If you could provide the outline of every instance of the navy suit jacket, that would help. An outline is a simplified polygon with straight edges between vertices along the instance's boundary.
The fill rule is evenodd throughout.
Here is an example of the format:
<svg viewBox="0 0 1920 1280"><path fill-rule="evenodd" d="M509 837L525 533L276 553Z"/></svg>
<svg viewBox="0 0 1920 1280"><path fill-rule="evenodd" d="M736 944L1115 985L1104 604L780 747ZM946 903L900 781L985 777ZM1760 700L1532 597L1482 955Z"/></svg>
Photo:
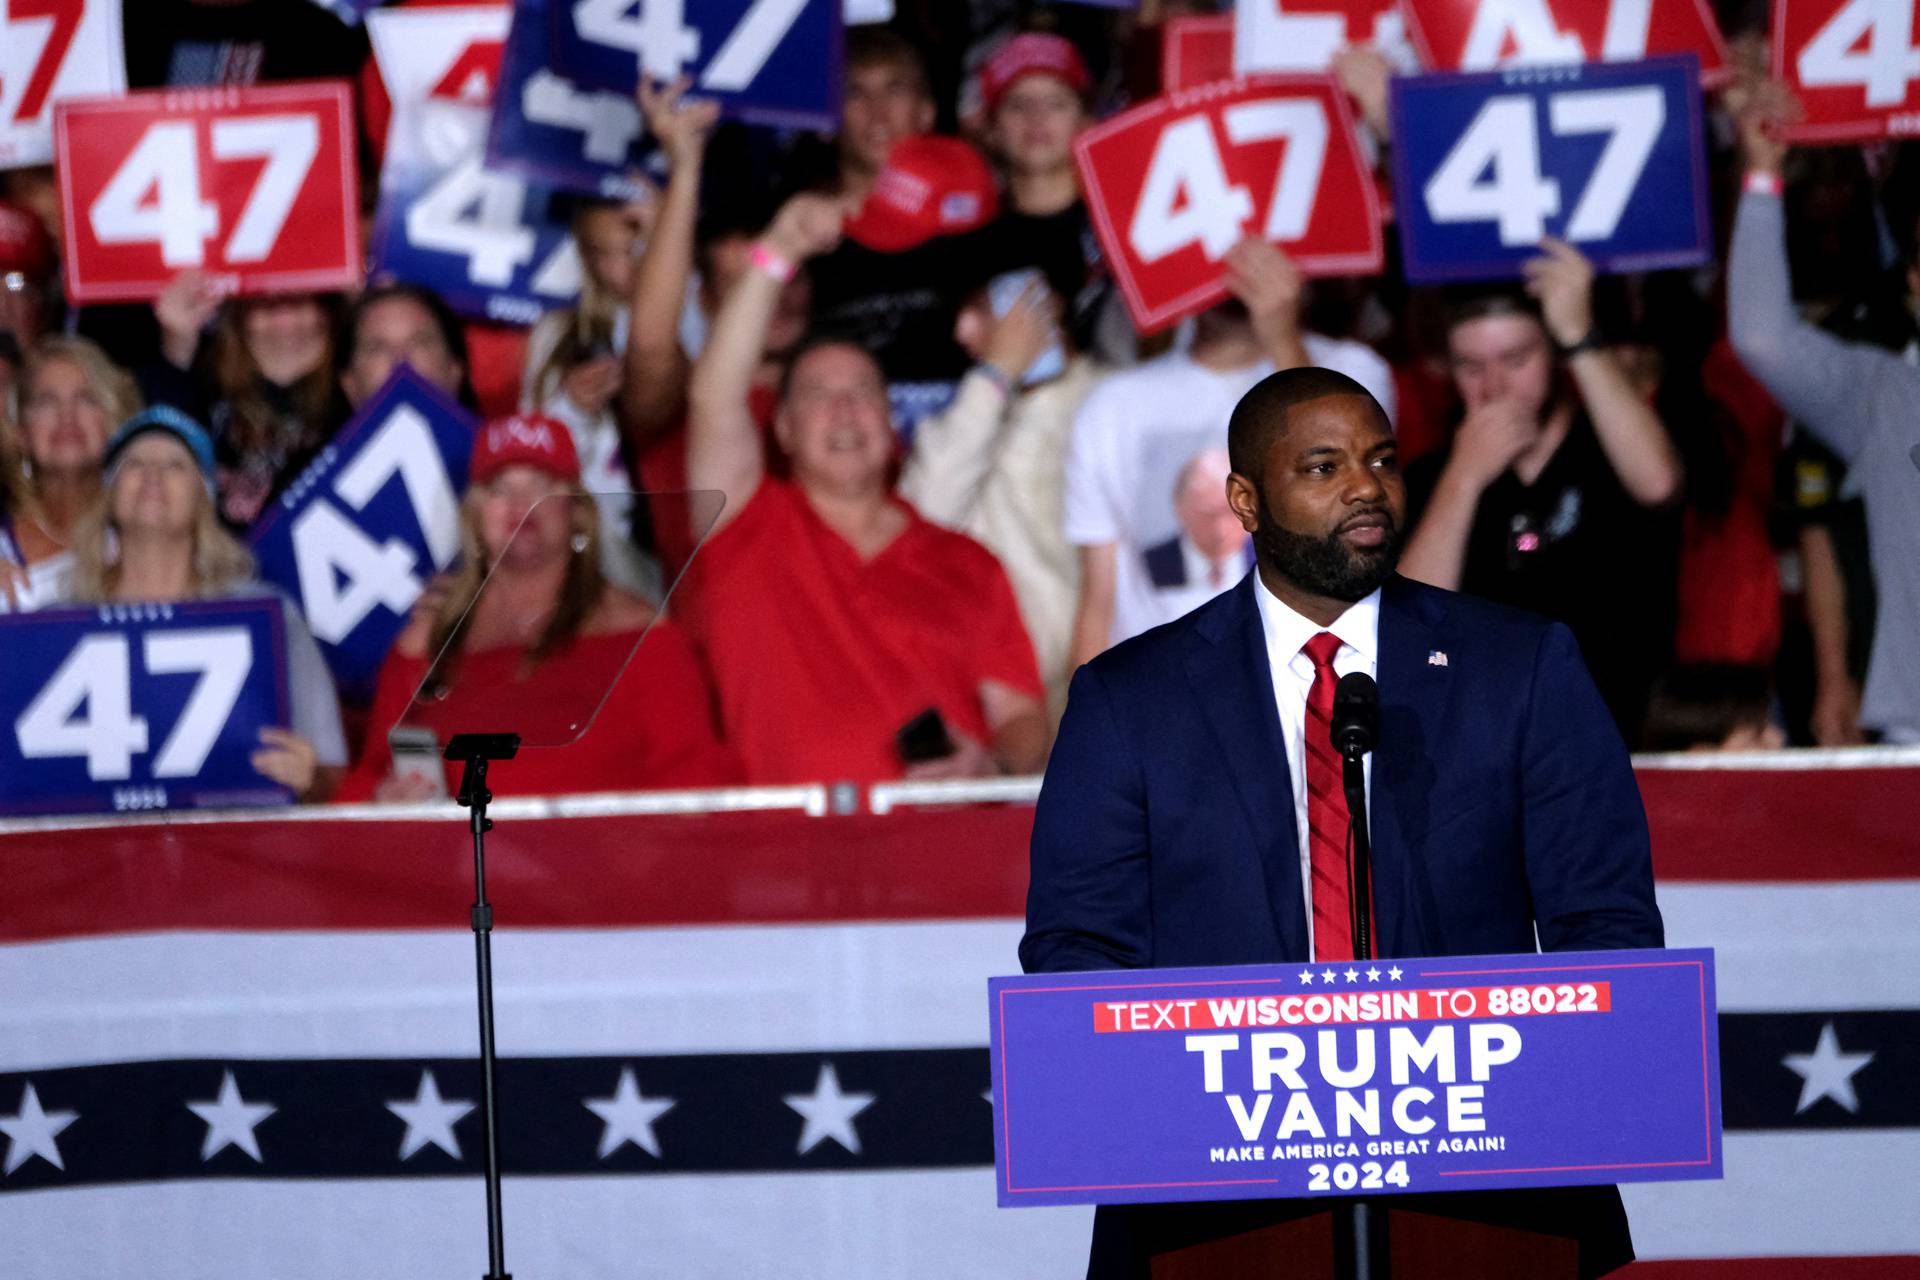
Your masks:
<svg viewBox="0 0 1920 1280"><path fill-rule="evenodd" d="M1377 949L1382 956L1520 953L1546 951L1662 946L1644 810L1625 747L1567 629L1533 615L1393 576L1382 588L1378 643L1379 739L1373 754L1370 809ZM1077 671L1036 811L1023 965L1029 972L1291 962L1310 960L1293 800L1252 572L1235 588L1178 620L1120 644ZM1581 1209L1565 1233L1583 1236L1583 1270L1632 1257L1616 1192L1600 1188L1610 1200ZM1100 1228L1096 1230L1095 1273L1141 1273L1131 1266L1102 1268ZM1110 1237L1122 1215L1100 1211Z"/></svg>

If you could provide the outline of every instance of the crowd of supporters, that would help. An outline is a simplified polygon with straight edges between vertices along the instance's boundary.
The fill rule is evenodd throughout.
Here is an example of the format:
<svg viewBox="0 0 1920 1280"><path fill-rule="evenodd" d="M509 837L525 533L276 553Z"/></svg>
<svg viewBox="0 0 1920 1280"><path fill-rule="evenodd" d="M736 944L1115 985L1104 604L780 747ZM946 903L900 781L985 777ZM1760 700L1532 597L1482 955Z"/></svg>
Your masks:
<svg viewBox="0 0 1920 1280"><path fill-rule="evenodd" d="M1650 749L1920 741L1920 170L1908 145L1790 149L1780 140L1794 104L1766 75L1753 13L1722 13L1742 71L1708 102L1720 251L1702 270L1599 278L1577 248L1549 239L1515 285L1411 289L1393 266L1375 279L1306 279L1280 248L1250 237L1222 259L1229 300L1162 334L1136 333L1104 262L1074 166L1073 140L1102 117L1157 93L1154 17L1089 7L982 3L916 6L890 24L847 28L841 129L831 137L727 123L679 84L643 83L638 101L662 163L641 200L579 200L571 222L585 270L579 301L526 331L461 318L418 284L376 279L358 295L225 298L188 272L149 306L69 307L60 296L58 191L49 170L0 171L0 572L7 606L261 594L241 534L402 361L481 416L454 570L428 587L365 706L342 706L290 600L294 724L264 734L255 767L307 799L421 799L442 781L402 767L386 736L420 687L512 689L516 707L560 706L614 686L585 737L502 770L504 788L551 791L1029 773L1042 768L1073 666L1232 587L1252 563L1247 536L1225 506L1226 420L1238 397L1274 368L1323 364L1361 381L1394 418L1411 502L1403 574L1542 612L1570 626L1628 743ZM364 37L311 5L148 0L125 6L133 87L339 76L362 87L366 192L375 192L385 105L374 101ZM1349 49L1335 69L1384 155L1387 59Z"/></svg>

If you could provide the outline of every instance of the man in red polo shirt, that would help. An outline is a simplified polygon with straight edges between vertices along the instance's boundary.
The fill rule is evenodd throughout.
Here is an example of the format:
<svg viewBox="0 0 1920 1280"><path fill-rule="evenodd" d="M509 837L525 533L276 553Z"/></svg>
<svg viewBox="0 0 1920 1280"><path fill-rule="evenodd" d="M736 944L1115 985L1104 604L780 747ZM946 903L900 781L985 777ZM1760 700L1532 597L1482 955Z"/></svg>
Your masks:
<svg viewBox="0 0 1920 1280"><path fill-rule="evenodd" d="M791 481L769 476L747 398L783 284L805 260L837 244L847 208L842 200L808 193L791 199L752 250L752 266L723 303L690 382L689 486L724 493L726 505L680 590L681 616L695 628L717 685L724 729L754 783L972 776L1037 772L1045 762L1047 731L1041 683L1010 585L992 554L973 540L930 524L890 491L897 447L882 370L867 350L843 340L815 339L803 345L790 366L775 416L775 432L791 463Z"/></svg>

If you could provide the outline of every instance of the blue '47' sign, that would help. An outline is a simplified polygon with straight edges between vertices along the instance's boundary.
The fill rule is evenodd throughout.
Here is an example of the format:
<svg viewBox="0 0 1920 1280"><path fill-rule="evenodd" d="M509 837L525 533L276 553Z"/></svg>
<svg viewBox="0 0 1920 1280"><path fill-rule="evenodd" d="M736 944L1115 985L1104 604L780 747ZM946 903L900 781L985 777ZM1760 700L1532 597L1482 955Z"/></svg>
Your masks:
<svg viewBox="0 0 1920 1280"><path fill-rule="evenodd" d="M693 81L691 93L718 101L726 114L763 124L832 128L839 122L842 0L556 0L547 6L554 25L552 55L554 69L590 89L610 89L632 95L640 71L668 82L685 74Z"/></svg>
<svg viewBox="0 0 1920 1280"><path fill-rule="evenodd" d="M458 498L465 488L474 424L468 413L403 365L252 528L247 536L263 576L296 598L346 700L368 701L380 666L430 577L449 566L459 551Z"/></svg>
<svg viewBox="0 0 1920 1280"><path fill-rule="evenodd" d="M1536 255L1541 237L1552 234L1573 243L1603 271L1635 271L1694 265L1709 259L1711 231L1697 61L1688 55L1631 63L1570 65L1395 78L1392 88L1395 199L1408 277L1419 282L1518 276L1521 262Z"/></svg>
<svg viewBox="0 0 1920 1280"><path fill-rule="evenodd" d="M117 605L0 616L0 716L0 814L208 807L291 802L291 792L257 772L249 762L263 728L289 725L289 698L282 605L274 598Z"/></svg>
<svg viewBox="0 0 1920 1280"><path fill-rule="evenodd" d="M629 198L639 192L631 173L642 164L649 143L631 83L624 89L590 86L556 68L550 47L559 17L570 7L565 0L519 0L502 58L500 80L487 143L488 166L514 171L556 188L614 198Z"/></svg>

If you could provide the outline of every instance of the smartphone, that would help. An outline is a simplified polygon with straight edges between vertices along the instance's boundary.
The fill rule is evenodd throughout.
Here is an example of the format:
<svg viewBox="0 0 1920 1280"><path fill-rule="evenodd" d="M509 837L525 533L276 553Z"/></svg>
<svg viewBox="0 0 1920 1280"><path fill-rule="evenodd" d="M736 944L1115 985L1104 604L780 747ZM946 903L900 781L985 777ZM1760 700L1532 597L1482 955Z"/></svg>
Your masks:
<svg viewBox="0 0 1920 1280"><path fill-rule="evenodd" d="M1038 282L1044 287L1046 282L1038 268L1029 268L1005 273L993 278L988 285L988 304L995 319L1004 317L1029 285ZM1024 387L1059 376L1065 365L1064 348L1057 340L1039 355L1019 376L1019 384Z"/></svg>
<svg viewBox="0 0 1920 1280"><path fill-rule="evenodd" d="M389 731L393 776L401 778L417 775L430 784L434 796L443 799L448 797L445 769L438 741L432 731L424 728L401 725Z"/></svg>
<svg viewBox="0 0 1920 1280"><path fill-rule="evenodd" d="M903 763L912 764L947 758L955 753L957 749L937 708L929 707L902 726L896 733L896 751Z"/></svg>

